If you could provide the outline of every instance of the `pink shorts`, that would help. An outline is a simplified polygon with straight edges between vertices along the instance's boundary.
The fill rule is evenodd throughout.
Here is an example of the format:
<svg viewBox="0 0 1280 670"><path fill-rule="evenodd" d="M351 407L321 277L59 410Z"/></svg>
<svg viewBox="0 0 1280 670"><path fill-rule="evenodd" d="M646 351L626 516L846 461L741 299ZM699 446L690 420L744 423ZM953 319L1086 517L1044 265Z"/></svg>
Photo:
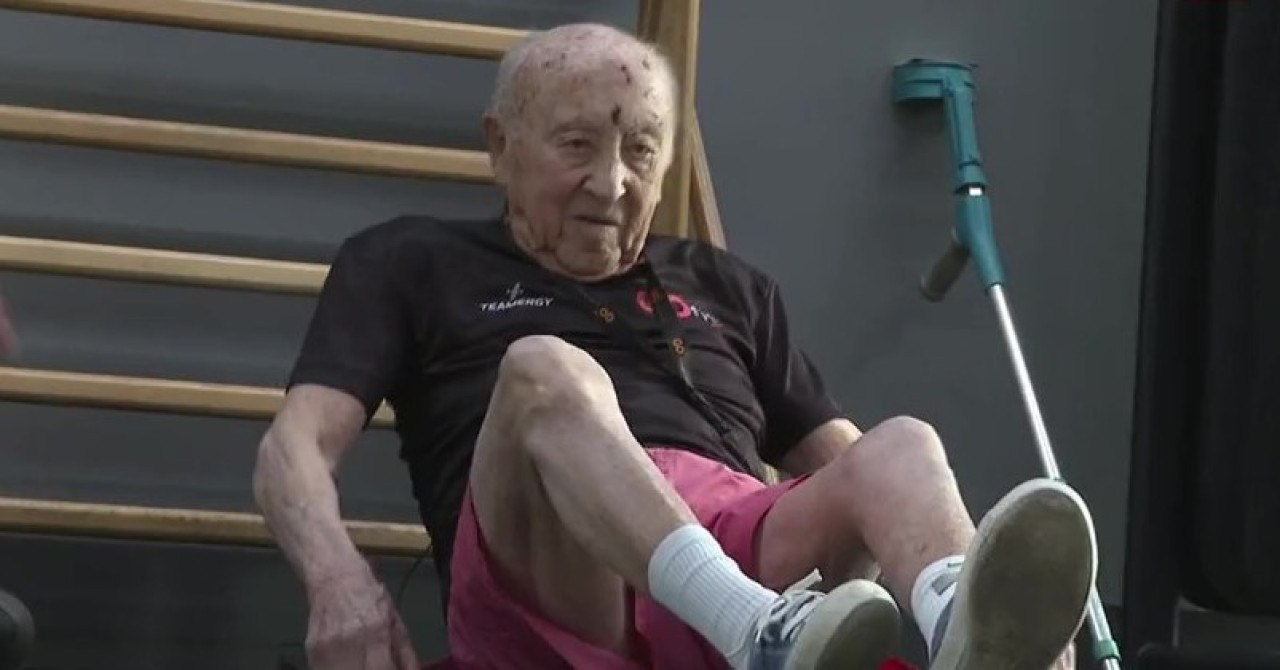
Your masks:
<svg viewBox="0 0 1280 670"><path fill-rule="evenodd" d="M632 660L585 642L571 632L547 620L499 584L487 558L485 544L468 498L461 511L454 548L448 632L454 667L493 670L523 669L546 670L569 668L589 670L690 670L728 667L719 654L693 630L646 596L632 597L637 638L647 649L648 661ZM756 538L765 516L778 499L803 479L770 486L698 455L676 449L656 448L647 450L651 458L701 522L711 532L747 575L758 578Z"/></svg>

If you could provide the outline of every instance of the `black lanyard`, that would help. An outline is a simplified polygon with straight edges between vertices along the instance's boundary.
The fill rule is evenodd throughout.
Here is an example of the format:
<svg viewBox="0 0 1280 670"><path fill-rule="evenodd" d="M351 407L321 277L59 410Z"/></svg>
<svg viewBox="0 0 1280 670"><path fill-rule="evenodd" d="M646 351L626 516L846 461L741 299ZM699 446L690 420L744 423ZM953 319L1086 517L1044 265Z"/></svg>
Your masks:
<svg viewBox="0 0 1280 670"><path fill-rule="evenodd" d="M667 293L651 263L646 259L642 259L641 264L646 280L646 296L658 319L665 345L666 355L661 354L647 341L642 332L630 324L611 308L602 304L587 292L580 284L573 282L575 296L583 302L592 316L606 326L607 330L620 340L638 349L679 382L679 389L726 441L731 436L732 429L706 397L695 387L688 365L691 352L682 334L680 325Z"/></svg>

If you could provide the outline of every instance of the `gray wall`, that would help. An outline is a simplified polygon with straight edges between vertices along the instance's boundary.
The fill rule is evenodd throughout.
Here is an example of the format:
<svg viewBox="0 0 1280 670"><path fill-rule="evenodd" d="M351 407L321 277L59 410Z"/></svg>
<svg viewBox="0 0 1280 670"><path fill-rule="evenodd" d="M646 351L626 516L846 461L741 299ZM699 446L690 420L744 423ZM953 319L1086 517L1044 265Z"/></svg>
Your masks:
<svg viewBox="0 0 1280 670"><path fill-rule="evenodd" d="M910 413L934 422L948 441L968 500L979 514L1011 485L1038 472L1032 443L990 308L970 275L943 305L925 304L915 292L916 277L940 248L950 223L946 145L938 116L897 113L887 99L891 64L918 55L978 62L979 128L1014 307L1063 468L1093 504L1103 553L1102 590L1109 603L1119 596L1139 254L1155 0L1020 3L1009 0L862 2L815 1L783 20L774 1L704 2L698 104L731 247L781 280L796 328L852 415L866 427L895 414ZM475 148L492 63L163 29L0 11L0 102ZM0 232L311 260L325 260L342 236L407 210L469 215L493 211L496 194L485 188L0 141ZM43 628L39 662L60 668L268 667L281 643L302 638L306 620L296 583L273 552L0 536L0 584L30 601ZM266 385L282 383L313 304L306 299L2 273L0 285L19 321L26 366ZM261 423L0 403L0 493L242 510L252 509L248 477ZM528 27L585 19L632 25L636 3L553 0L454 2L332 0L312 5ZM344 511L353 518L412 519L407 483L387 433L372 433L343 469ZM426 658L443 651L429 570L408 589L406 615ZM389 559L377 565L395 587L409 562Z"/></svg>
<svg viewBox="0 0 1280 670"><path fill-rule="evenodd" d="M770 270L781 281L795 324L847 408L864 426L903 412L933 422L949 444L964 493L977 512L985 509L1016 482L1039 473L1034 444L992 308L970 273L942 305L923 301L916 289L919 276L943 249L952 219L950 148L940 114L903 113L890 103L891 65L918 56L977 62L977 125L989 181L995 229L1006 260L1009 297L1062 469L1092 503L1103 552L1102 592L1118 599L1126 487L1155 10L1156 1L1019 2L1005 0L856 2L814 2L793 22L778 21L775 2L716 3L705 9L698 102L731 248Z"/></svg>

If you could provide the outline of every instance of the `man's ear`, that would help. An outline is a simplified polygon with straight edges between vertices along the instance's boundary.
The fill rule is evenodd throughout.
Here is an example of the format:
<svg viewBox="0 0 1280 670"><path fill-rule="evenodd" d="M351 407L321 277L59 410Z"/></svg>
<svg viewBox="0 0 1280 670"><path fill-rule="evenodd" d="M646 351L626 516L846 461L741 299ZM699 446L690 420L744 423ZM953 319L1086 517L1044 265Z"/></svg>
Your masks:
<svg viewBox="0 0 1280 670"><path fill-rule="evenodd" d="M490 114L486 114L483 119L483 128L486 146L489 157L491 168L495 174L497 183L503 185L506 181L507 153L509 137L505 128L497 118Z"/></svg>

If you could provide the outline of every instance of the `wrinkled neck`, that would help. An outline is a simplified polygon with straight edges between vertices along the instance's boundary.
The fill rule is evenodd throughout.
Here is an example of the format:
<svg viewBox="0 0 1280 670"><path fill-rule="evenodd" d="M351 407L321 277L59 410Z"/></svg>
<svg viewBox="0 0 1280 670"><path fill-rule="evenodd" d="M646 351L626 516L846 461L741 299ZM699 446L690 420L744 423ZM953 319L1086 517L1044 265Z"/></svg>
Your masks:
<svg viewBox="0 0 1280 670"><path fill-rule="evenodd" d="M551 273L581 282L598 282L627 273L636 263L630 263L620 260L612 269L601 272L589 273L575 271L561 263L552 248L539 248L522 234L518 227L514 225L508 203L504 202L502 222L515 246L543 268Z"/></svg>

